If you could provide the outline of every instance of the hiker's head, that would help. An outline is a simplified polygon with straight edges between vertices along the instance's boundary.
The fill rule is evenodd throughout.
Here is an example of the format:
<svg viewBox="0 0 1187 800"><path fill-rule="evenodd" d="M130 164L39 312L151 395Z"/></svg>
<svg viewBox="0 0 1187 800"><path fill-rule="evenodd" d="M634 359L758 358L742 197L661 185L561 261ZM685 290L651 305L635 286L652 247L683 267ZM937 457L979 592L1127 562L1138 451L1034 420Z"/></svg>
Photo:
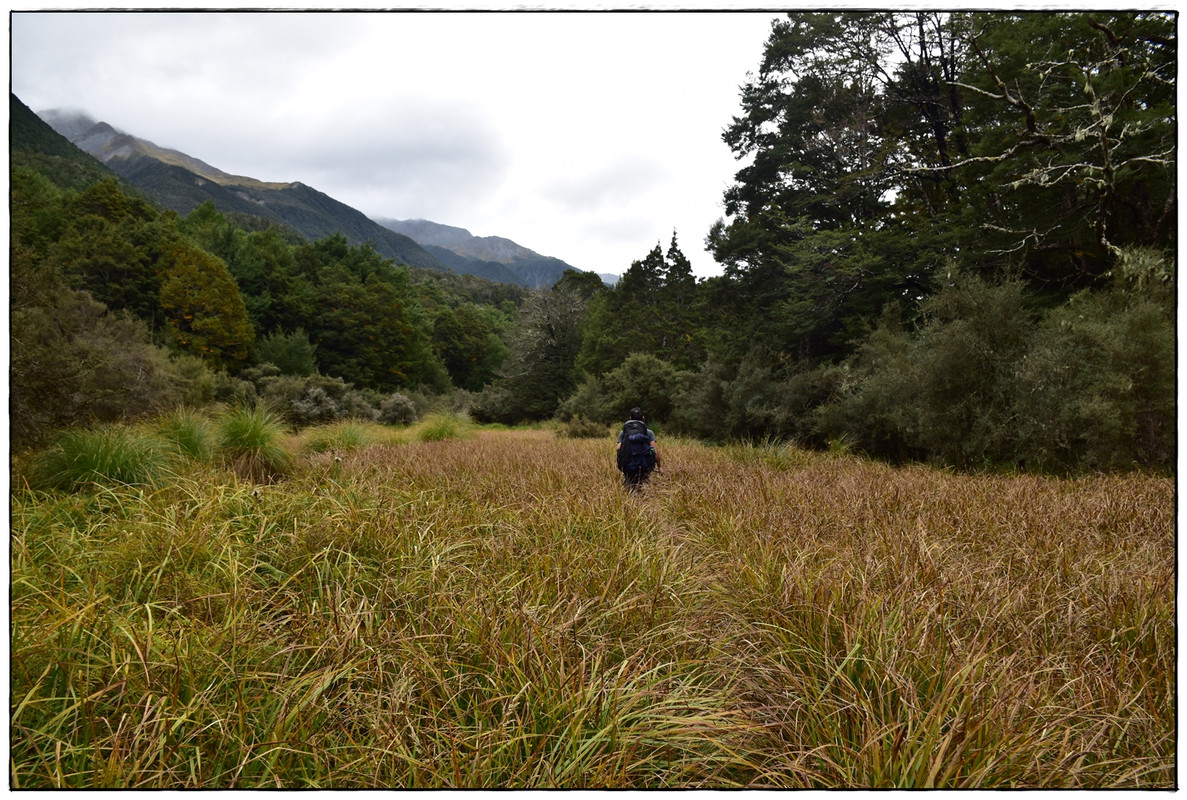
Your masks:
<svg viewBox="0 0 1187 800"><path fill-rule="evenodd" d="M640 408L635 407L630 410L630 420L644 420L644 415Z"/></svg>

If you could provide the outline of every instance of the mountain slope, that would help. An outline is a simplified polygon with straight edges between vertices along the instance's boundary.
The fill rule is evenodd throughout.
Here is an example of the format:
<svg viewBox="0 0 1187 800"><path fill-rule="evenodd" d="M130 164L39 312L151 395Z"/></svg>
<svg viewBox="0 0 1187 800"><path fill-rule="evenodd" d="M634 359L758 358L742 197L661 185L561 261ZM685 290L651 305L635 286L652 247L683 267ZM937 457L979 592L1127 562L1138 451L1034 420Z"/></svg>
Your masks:
<svg viewBox="0 0 1187 800"><path fill-rule="evenodd" d="M476 237L465 229L424 220L374 219L300 182L270 183L243 176L231 175L186 154L125 133L82 112L56 109L40 112L39 118L84 152L89 154L145 195L184 216L208 200L223 214L245 215L273 221L315 241L340 232L352 246L368 243L379 253L398 262L441 271L447 270L535 288L552 286L572 266L559 259L541 255L506 238L494 236Z"/></svg>
<svg viewBox="0 0 1187 800"><path fill-rule="evenodd" d="M398 220L382 217L374 217L376 222L389 229L408 236L422 245L431 245L439 247L448 248L458 245L474 237L467 229L446 225L422 219L406 220Z"/></svg>
<svg viewBox="0 0 1187 800"><path fill-rule="evenodd" d="M83 130L86 119L79 115L56 111L45 115L62 131L73 132L72 143L96 158L140 191L181 215L186 215L204 202L211 201L222 213L237 213L263 217L290 228L313 242L339 232L353 245L368 243L379 253L400 263L439 270L449 268L410 238L379 225L360 212L302 183L269 183L241 176L230 175L182 153L164 148L121 132L106 123L98 122Z"/></svg>
<svg viewBox="0 0 1187 800"><path fill-rule="evenodd" d="M475 237L465 229L424 220L397 220L378 217L377 222L390 229L411 237L455 270L481 275L496 280L505 280L497 275L509 275L514 282L532 288L550 287L568 270L576 268L560 259L541 255L506 238L494 236Z"/></svg>
<svg viewBox="0 0 1187 800"><path fill-rule="evenodd" d="M121 183L128 184L95 158L76 147L44 121L16 97L10 93L10 117L9 130L11 167L27 166L42 173L63 188L80 189L106 178L114 178Z"/></svg>

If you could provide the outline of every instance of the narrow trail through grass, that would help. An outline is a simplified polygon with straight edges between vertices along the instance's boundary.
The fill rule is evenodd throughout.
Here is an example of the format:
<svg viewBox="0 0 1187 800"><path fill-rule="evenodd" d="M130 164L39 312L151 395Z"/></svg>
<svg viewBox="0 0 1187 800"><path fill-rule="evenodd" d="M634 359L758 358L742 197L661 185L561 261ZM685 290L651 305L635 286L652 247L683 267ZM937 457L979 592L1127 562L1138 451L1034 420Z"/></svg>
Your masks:
<svg viewBox="0 0 1187 800"><path fill-rule="evenodd" d="M706 448L693 442L664 441L665 467L640 494L626 494L613 467L613 440L564 439L542 430L455 430L436 441L318 437L283 480L252 484L225 468L194 462L167 485L80 493L14 491L12 529L12 785L132 787L1170 787L1175 780L1174 484L1170 479L1136 475L1059 480L1027 475L966 475L767 447Z"/></svg>

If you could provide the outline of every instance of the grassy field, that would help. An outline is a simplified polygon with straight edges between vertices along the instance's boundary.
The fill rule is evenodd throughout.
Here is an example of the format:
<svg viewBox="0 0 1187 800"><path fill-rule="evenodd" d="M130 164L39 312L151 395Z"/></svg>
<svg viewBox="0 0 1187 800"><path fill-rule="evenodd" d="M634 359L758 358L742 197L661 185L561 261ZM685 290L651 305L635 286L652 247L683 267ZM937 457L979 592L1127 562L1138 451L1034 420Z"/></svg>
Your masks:
<svg viewBox="0 0 1187 800"><path fill-rule="evenodd" d="M1175 481L1140 475L1056 479L1025 475L968 475L769 447L712 448L664 439L665 470L638 496L623 493L613 466L613 439L567 439L546 430L484 430L441 417L403 431L347 425L287 438L262 472L224 441L171 434L178 445L139 486L100 480L66 489L33 490L18 465L11 502L11 787L1175 787Z"/></svg>

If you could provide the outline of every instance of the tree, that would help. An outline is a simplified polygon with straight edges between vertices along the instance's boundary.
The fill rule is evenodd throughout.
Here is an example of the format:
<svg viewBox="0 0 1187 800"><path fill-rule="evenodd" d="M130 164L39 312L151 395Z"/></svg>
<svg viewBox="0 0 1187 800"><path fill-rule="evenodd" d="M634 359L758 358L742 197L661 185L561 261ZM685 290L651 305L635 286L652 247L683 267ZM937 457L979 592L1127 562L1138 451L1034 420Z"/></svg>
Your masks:
<svg viewBox="0 0 1187 800"><path fill-rule="evenodd" d="M666 256L658 243L643 259L633 262L613 289L605 289L592 296L582 327L582 345L576 364L578 371L591 375L600 375L615 369L632 353L646 353L669 362L679 369L690 369L700 362L704 354L697 317L697 285L688 260L680 250L674 233Z"/></svg>
<svg viewBox="0 0 1187 800"><path fill-rule="evenodd" d="M571 394L576 385L575 364L581 345L581 320L588 301L579 282L561 280L553 289L534 292L523 306L515 327L509 336L508 355L502 366L498 380L485 390L475 408L476 415L483 419L511 423L549 418L555 413L561 400Z"/></svg>
<svg viewBox="0 0 1187 800"><path fill-rule="evenodd" d="M976 102L969 103L970 156L945 167L921 168L920 173L951 172L970 192L958 222L976 236L976 251L1021 265L1034 285L1066 296L1077 289L1101 284L1124 247L1169 247L1175 236L1175 19L1171 13L973 14L967 22L970 58L956 85Z"/></svg>
<svg viewBox="0 0 1187 800"><path fill-rule="evenodd" d="M173 340L180 349L203 358L217 368L238 366L246 361L254 337L238 287L221 260L194 246L178 241L164 255L162 267L163 275L159 298L160 307L166 313Z"/></svg>
<svg viewBox="0 0 1187 800"><path fill-rule="evenodd" d="M507 349L500 338L501 315L492 309L485 310L471 303L463 303L454 308L443 308L435 318L433 336L434 349L443 363L455 386L476 392L494 379L498 368L507 354Z"/></svg>
<svg viewBox="0 0 1187 800"><path fill-rule="evenodd" d="M729 358L740 358L758 342L769 349L775 361L823 360L851 350L854 316L875 315L889 299L917 296L931 263L927 243L906 242L910 233L894 215L893 197L902 163L921 157L901 145L909 127L916 143L924 141L901 109L914 105L932 110L934 103L921 97L923 77L906 80L888 65L893 52L909 66L938 59L931 25L918 17L879 13L821 13L797 15L773 25L758 75L742 88L743 115L736 117L722 136L739 159L749 159L725 194L726 216L712 227L706 242L732 283L712 286L716 308L725 308L740 321L727 345ZM947 148L952 113L933 111L933 150ZM924 34L908 37L909 22Z"/></svg>
<svg viewBox="0 0 1187 800"><path fill-rule="evenodd" d="M735 359L756 340L768 348L774 360L819 362L846 357L859 344L863 320L873 321L888 302L899 303L908 314L943 283L936 280L954 265L993 278L1016 271L1054 304L1080 288L1101 284L1124 246L1166 247L1173 240L1174 18L1166 13L830 13L798 14L773 25L758 72L742 89L742 112L724 132L724 139L745 163L725 195L726 217L712 227L707 241L728 279L711 285L715 306L745 321L726 344Z"/></svg>
<svg viewBox="0 0 1187 800"><path fill-rule="evenodd" d="M317 359L322 373L338 376L349 382L380 390L391 390L415 383L411 346L415 334L406 317L401 299L392 287L375 278L363 283L339 263L323 271L319 281L323 305L316 317L313 339L317 346Z"/></svg>
<svg viewBox="0 0 1187 800"><path fill-rule="evenodd" d="M163 254L178 237L177 231L143 200L128 197L120 191L113 181L107 180L96 184L75 195L66 194L61 212L65 225L48 253L74 287L85 289L109 308L116 311L126 310L148 323L153 330L163 324L158 304L162 268L160 262Z"/></svg>

